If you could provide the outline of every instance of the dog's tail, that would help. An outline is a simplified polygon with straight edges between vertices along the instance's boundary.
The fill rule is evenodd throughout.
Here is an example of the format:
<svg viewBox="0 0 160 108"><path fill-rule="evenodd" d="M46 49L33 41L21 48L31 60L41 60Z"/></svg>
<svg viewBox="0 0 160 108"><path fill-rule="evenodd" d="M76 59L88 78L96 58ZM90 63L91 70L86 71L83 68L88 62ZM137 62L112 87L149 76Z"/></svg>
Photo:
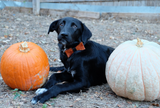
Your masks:
<svg viewBox="0 0 160 108"><path fill-rule="evenodd" d="M60 66L62 67L50 67L50 71L55 71L55 72L59 71L63 71L65 69L64 66Z"/></svg>

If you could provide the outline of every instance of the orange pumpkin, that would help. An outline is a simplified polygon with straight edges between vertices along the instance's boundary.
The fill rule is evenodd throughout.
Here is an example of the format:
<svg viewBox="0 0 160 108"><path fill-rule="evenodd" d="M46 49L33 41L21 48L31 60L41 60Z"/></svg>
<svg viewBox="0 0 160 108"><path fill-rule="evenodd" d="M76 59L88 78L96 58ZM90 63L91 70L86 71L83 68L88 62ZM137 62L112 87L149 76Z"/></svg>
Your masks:
<svg viewBox="0 0 160 108"><path fill-rule="evenodd" d="M1 61L1 74L4 81L9 87L13 88L17 88L21 90L31 90L36 89L40 87L45 83L49 73L49 64L47 56L43 49L39 46L34 43L30 42L20 42L22 43L17 43L12 45L6 50L2 56Z"/></svg>

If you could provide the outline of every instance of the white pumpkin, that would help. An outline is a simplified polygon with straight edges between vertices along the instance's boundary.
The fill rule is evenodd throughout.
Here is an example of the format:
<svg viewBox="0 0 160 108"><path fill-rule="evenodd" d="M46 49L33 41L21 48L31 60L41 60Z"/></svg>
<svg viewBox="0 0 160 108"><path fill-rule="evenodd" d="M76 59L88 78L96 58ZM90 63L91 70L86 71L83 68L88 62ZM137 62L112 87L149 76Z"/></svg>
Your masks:
<svg viewBox="0 0 160 108"><path fill-rule="evenodd" d="M127 41L118 46L111 55L106 65L106 76L108 83L111 88L117 95L128 98L132 100L147 101L152 101L158 98L160 98L160 45L154 42L150 42L146 40L142 40L138 39L137 40Z"/></svg>

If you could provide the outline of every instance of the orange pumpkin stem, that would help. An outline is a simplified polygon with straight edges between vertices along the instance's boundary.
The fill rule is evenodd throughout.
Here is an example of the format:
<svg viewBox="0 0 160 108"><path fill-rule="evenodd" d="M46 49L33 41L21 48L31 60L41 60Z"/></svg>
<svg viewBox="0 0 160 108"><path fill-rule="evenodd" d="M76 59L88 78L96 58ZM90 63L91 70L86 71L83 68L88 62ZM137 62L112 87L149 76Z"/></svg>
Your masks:
<svg viewBox="0 0 160 108"><path fill-rule="evenodd" d="M20 44L19 49L21 52L27 53L27 52L31 50L28 48L28 46L27 42L22 42L24 43Z"/></svg>
<svg viewBox="0 0 160 108"><path fill-rule="evenodd" d="M143 42L138 38L137 37L137 42L136 46L141 47L143 46Z"/></svg>

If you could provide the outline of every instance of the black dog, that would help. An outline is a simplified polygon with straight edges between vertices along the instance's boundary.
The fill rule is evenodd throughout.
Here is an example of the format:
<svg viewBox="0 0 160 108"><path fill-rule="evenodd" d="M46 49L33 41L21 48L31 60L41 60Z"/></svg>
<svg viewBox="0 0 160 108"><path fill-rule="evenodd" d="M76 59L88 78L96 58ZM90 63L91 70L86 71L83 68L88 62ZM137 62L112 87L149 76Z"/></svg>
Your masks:
<svg viewBox="0 0 160 108"><path fill-rule="evenodd" d="M61 73L57 73L52 75L47 83L41 88L36 91L37 96L36 96L30 101L34 104L38 102L43 103L48 100L52 97L56 97L58 94L68 92L72 92L83 89L84 88L88 88L88 87L101 84L106 83L105 70L105 66L108 59L108 58L114 49L110 47L101 45L92 41L89 41L92 35L90 31L82 22L77 19L69 17L67 17L55 21L51 24L48 33L52 32L55 30L58 34L58 44L60 52L60 58L62 62L64 65L64 67L60 67L56 68L51 67L50 70L56 71L61 70L63 71ZM56 83L67 81L67 83L59 84Z"/></svg>

